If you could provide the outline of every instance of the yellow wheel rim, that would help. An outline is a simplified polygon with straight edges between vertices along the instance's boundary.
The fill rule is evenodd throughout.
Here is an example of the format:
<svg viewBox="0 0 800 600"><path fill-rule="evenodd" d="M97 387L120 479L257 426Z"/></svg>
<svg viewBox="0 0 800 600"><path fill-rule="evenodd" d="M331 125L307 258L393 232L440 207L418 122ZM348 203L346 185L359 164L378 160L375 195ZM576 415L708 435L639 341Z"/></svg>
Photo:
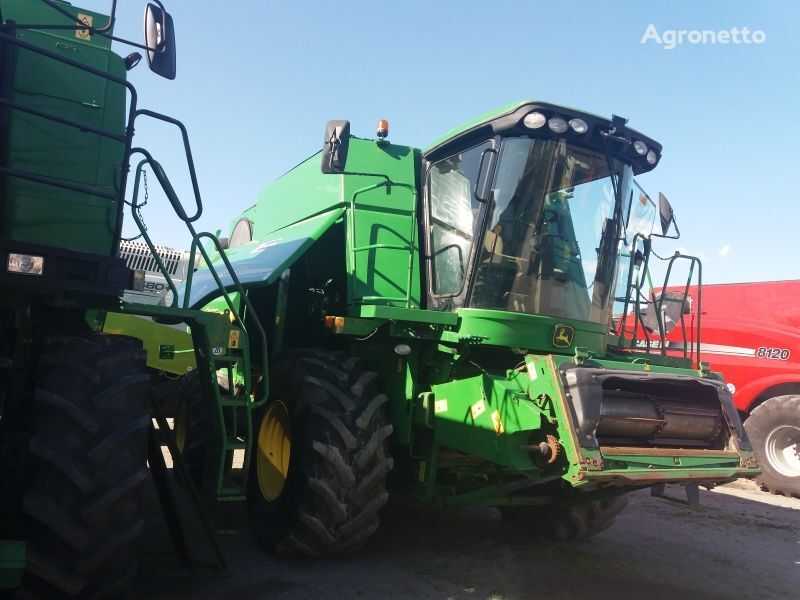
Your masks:
<svg viewBox="0 0 800 600"><path fill-rule="evenodd" d="M261 421L258 433L256 463L258 482L261 493L266 500L273 501L277 499L284 489L289 469L291 446L289 414L286 407L280 400L271 403Z"/></svg>
<svg viewBox="0 0 800 600"><path fill-rule="evenodd" d="M183 453L186 441L187 420L188 418L186 402L181 402L174 420L173 427L175 440L178 450Z"/></svg>

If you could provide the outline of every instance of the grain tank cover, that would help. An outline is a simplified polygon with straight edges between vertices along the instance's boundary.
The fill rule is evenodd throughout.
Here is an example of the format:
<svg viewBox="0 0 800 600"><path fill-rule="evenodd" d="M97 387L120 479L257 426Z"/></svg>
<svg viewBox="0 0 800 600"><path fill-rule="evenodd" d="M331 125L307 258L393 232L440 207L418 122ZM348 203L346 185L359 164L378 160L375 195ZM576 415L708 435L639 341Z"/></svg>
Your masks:
<svg viewBox="0 0 800 600"><path fill-rule="evenodd" d="M235 248L226 250L226 254L235 267L240 282L247 287L272 284L288 268L341 217L345 208L339 207L271 233L262 240L255 240L248 244ZM189 306L194 307L202 307L212 298L220 293L209 269L200 269L193 276ZM213 264L226 288L232 289L234 284L221 259L218 255ZM182 302L183 288L179 288L179 292Z"/></svg>

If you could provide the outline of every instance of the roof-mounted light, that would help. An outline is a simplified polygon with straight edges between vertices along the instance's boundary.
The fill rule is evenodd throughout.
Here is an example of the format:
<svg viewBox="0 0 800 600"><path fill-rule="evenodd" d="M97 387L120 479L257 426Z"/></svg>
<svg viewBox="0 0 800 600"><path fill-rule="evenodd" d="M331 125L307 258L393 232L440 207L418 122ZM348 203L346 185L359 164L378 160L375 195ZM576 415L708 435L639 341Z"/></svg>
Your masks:
<svg viewBox="0 0 800 600"><path fill-rule="evenodd" d="M548 125L549 129L555 133L560 134L566 132L568 128L568 124L566 120L560 117L551 117L548 121Z"/></svg>
<svg viewBox="0 0 800 600"><path fill-rule="evenodd" d="M377 136L380 140L384 140L388 136L389 132L389 124L388 120L384 119L380 119L377 122L376 130L377 128Z"/></svg>
<svg viewBox="0 0 800 600"><path fill-rule="evenodd" d="M655 165L657 161L657 156L655 152L656 151L651 150L646 154L646 159L647 163L651 165Z"/></svg>
<svg viewBox="0 0 800 600"><path fill-rule="evenodd" d="M647 154L648 148L646 144L639 140L633 141L633 146L634 150L638 155L643 156Z"/></svg>
<svg viewBox="0 0 800 600"><path fill-rule="evenodd" d="M569 121L569 125L572 130L577 133L580 134L586 133L588 130L588 124L582 119L578 118L574 118Z"/></svg>
<svg viewBox="0 0 800 600"><path fill-rule="evenodd" d="M523 122L524 126L530 129L538 129L542 127L546 122L546 117L542 113L538 112L531 112L524 117Z"/></svg>

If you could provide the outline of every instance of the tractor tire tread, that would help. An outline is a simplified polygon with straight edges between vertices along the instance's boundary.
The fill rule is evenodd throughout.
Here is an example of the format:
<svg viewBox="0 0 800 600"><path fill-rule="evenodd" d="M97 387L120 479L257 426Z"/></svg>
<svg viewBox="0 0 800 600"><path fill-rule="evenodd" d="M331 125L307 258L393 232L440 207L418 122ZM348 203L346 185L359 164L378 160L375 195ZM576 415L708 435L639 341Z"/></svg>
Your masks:
<svg viewBox="0 0 800 600"><path fill-rule="evenodd" d="M270 508L257 508L267 501L262 497L255 477L251 475L251 488L248 495L251 522L262 545L283 557L315 557L352 552L361 548L378 527L380 510L387 502L386 479L394 464L387 449L392 428L386 421L383 408L387 400L379 386L378 375L368 369L363 359L340 352L314 349L288 351L275 361L270 388L275 398L287 404L292 420L292 453L290 469L284 493L286 501L283 505L280 498L269 504ZM269 523L260 523L262 516Z"/></svg>
<svg viewBox="0 0 800 600"><path fill-rule="evenodd" d="M30 484L21 503L29 521L27 574L22 588L45 597L105 598L124 592L138 569L138 541L141 536L149 425L146 356L139 340L125 336L82 334L49 336L42 341L32 413Z"/></svg>
<svg viewBox="0 0 800 600"><path fill-rule="evenodd" d="M770 398L753 409L750 415L745 421L745 428L758 458L761 474L756 478L756 482L762 491L768 492L774 495L782 495L788 498L800 498L800 477L788 477L775 470L769 463L764 452L760 446L765 443L769 431L782 424L792 423L796 424L800 423L800 395L783 395Z"/></svg>

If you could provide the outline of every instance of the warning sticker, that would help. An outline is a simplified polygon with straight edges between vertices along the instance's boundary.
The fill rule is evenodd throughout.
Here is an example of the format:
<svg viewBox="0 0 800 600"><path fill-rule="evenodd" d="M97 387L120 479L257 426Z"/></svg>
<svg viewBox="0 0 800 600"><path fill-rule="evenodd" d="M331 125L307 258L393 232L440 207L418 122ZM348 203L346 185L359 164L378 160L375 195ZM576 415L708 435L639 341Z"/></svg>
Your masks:
<svg viewBox="0 0 800 600"><path fill-rule="evenodd" d="M532 381L537 379L538 377L536 365L532 360L528 360L526 364L527 370L529 377Z"/></svg>
<svg viewBox="0 0 800 600"><path fill-rule="evenodd" d="M443 412L447 412L448 408L448 399L442 399L440 400L436 400L434 406L434 412L437 413Z"/></svg>
<svg viewBox="0 0 800 600"><path fill-rule="evenodd" d="M490 416L496 433L498 436L504 433L504 429L503 425L499 411L495 410Z"/></svg>
<svg viewBox="0 0 800 600"><path fill-rule="evenodd" d="M75 37L79 39L88 41L91 40L91 29L75 29ZM90 15L86 15L78 12L77 18L80 22L89 27L93 27L93 17Z"/></svg>
<svg viewBox="0 0 800 600"><path fill-rule="evenodd" d="M471 406L470 411L473 420L477 419L478 417L486 411L486 407L483 399L476 403Z"/></svg>
<svg viewBox="0 0 800 600"><path fill-rule="evenodd" d="M240 332L237 328L237 330L230 330L229 335L228 343L228 347L234 349L239 348L240 338Z"/></svg>

